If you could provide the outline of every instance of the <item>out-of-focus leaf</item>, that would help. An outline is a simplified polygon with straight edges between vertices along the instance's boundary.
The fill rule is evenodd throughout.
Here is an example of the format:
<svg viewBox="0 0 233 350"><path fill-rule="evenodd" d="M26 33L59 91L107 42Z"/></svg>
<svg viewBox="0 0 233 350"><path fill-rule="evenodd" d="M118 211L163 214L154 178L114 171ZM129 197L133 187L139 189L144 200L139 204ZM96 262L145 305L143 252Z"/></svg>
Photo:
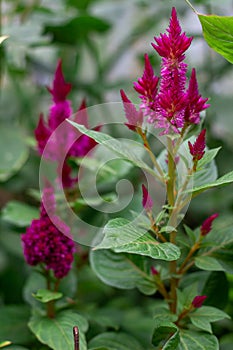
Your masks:
<svg viewBox="0 0 233 350"><path fill-rule="evenodd" d="M92 350L96 349L100 350L104 349L105 350L127 350L132 349L137 350L141 350L143 349L139 342L136 339L129 335L125 333L121 332L117 333L111 332L107 332L98 335L89 342L89 349Z"/></svg>
<svg viewBox="0 0 233 350"><path fill-rule="evenodd" d="M0 44L4 43L2 42L4 41L9 37L6 35L3 36L0 36Z"/></svg>
<svg viewBox="0 0 233 350"><path fill-rule="evenodd" d="M46 303L50 301L60 299L63 295L62 293L58 292L54 292L47 289L39 289L34 295L33 293L34 298L43 303Z"/></svg>
<svg viewBox="0 0 233 350"><path fill-rule="evenodd" d="M233 63L233 53L232 49L233 45L233 16L226 16L208 15L198 14L198 17L201 23L204 37L209 46L214 50L221 55L231 63Z"/></svg>
<svg viewBox="0 0 233 350"><path fill-rule="evenodd" d="M225 273L221 271L217 271L219 272L212 272L208 278L205 284L204 288L201 293L203 295L207 295L208 297L205 301L205 305L210 305L218 308L223 309L226 307L228 300L228 295L229 287L227 278Z"/></svg>
<svg viewBox="0 0 233 350"><path fill-rule="evenodd" d="M42 34L50 34L52 37L52 42L56 42L73 45L77 44L90 34L94 32L100 33L105 32L110 28L110 24L105 20L96 17L85 15L77 17L70 20L69 22L58 25L49 25L45 26L44 33Z"/></svg>
<svg viewBox="0 0 233 350"><path fill-rule="evenodd" d="M28 344L32 339L32 335L29 330L27 325L30 315L30 311L28 307L19 305L11 305L7 306L1 306L0 315L0 339L6 339L13 343Z"/></svg>
<svg viewBox="0 0 233 350"><path fill-rule="evenodd" d="M2 211L2 216L3 220L7 221L7 222L19 227L24 227L29 226L32 220L38 218L39 216L39 210L24 203L23 203L16 201L9 201Z"/></svg>
<svg viewBox="0 0 233 350"><path fill-rule="evenodd" d="M10 127L2 124L0 126L0 147L1 151L0 156L0 181L6 181L23 166L26 161L28 157L29 153L28 149L24 141L24 136L20 134L19 128Z"/></svg>

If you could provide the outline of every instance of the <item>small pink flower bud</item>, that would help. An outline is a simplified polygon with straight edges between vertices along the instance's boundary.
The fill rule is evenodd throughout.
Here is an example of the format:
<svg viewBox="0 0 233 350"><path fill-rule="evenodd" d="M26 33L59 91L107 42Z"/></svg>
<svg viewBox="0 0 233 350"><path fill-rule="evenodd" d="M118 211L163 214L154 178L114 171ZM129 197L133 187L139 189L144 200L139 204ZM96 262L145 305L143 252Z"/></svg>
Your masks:
<svg viewBox="0 0 233 350"><path fill-rule="evenodd" d="M202 296L197 296L193 299L192 304L194 308L198 308L202 307L202 306L204 302L207 297L208 296L204 295Z"/></svg>
<svg viewBox="0 0 233 350"><path fill-rule="evenodd" d="M154 204L152 199L149 194L147 189L142 183L142 189L143 195L142 204L145 210L150 211L151 211L153 207L153 203Z"/></svg>
<svg viewBox="0 0 233 350"><path fill-rule="evenodd" d="M135 131L137 126L141 126L143 122L143 115L141 110L139 111L137 111L134 105L129 99L125 93L121 88L120 92L124 107L126 117L128 121L129 122L124 124L130 129L130 130Z"/></svg>
<svg viewBox="0 0 233 350"><path fill-rule="evenodd" d="M197 162L196 163L204 156L205 152L206 143L205 140L206 129L203 129L198 136L196 140L193 145L192 145L190 141L188 143L190 153L193 157L193 162Z"/></svg>
<svg viewBox="0 0 233 350"><path fill-rule="evenodd" d="M201 236L205 236L206 235L211 231L212 227L212 223L219 215L220 214L216 213L212 215L205 220L202 224L201 229L200 227L201 235Z"/></svg>
<svg viewBox="0 0 233 350"><path fill-rule="evenodd" d="M151 272L153 276L154 276L159 274L158 270L153 266L151 266Z"/></svg>

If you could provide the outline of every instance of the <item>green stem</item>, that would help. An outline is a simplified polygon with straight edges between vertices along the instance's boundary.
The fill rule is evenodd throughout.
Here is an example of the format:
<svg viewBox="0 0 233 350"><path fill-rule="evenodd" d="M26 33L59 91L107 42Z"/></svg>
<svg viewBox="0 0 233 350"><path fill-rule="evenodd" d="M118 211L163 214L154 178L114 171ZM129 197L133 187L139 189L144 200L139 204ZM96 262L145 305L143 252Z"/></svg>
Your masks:
<svg viewBox="0 0 233 350"><path fill-rule="evenodd" d="M47 302L46 306L47 308L47 317L50 318L54 318L55 316L55 304L54 300L50 300L52 301ZM46 277L47 289L51 291L52 290L51 286L51 282L50 275L49 271L46 271Z"/></svg>
<svg viewBox="0 0 233 350"><path fill-rule="evenodd" d="M197 13L197 12L193 6L190 2L189 0L185 0L185 1L191 8L194 12L196 15Z"/></svg>
<svg viewBox="0 0 233 350"><path fill-rule="evenodd" d="M171 221L171 225L175 227L176 225L176 214L174 217L174 210L173 212L175 201L175 165L172 140L168 137L167 139L168 153L168 173L167 188L167 192L168 204L170 208L169 210L169 214ZM177 275L176 274L177 265L175 259L174 261L171 261L169 267L171 276L170 285L170 297L171 301L170 304L170 309L172 313L176 313L177 303L177 295L176 291L177 285L177 278L173 275ZM176 244L176 231L172 231L170 235L170 242L174 244Z"/></svg>

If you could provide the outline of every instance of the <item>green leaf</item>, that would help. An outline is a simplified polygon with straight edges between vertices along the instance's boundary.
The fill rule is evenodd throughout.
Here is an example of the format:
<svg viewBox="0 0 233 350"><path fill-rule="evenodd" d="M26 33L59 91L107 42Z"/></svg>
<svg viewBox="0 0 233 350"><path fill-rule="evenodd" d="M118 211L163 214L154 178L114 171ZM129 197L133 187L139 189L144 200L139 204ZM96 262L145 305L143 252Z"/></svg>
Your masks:
<svg viewBox="0 0 233 350"><path fill-rule="evenodd" d="M17 128L17 130L11 126L0 124L0 147L1 151L0 156L0 181L6 181L23 166L27 159L29 154L28 148L24 141L24 136L20 134L20 132Z"/></svg>
<svg viewBox="0 0 233 350"><path fill-rule="evenodd" d="M187 192L191 192L195 195L196 195L208 189L213 188L219 186L220 186L233 182L233 171L232 171L228 173L219 178L215 181L210 183L207 183L203 185L196 187L193 188L186 191Z"/></svg>
<svg viewBox="0 0 233 350"><path fill-rule="evenodd" d="M152 169L143 161L139 158L139 154L143 152L144 153L143 145L137 144L138 149L132 149L132 143L127 143L127 140L118 140L112 137L107 134L88 129L84 126L69 120L66 120L81 132L86 135L93 139L98 143L104 146L109 149L122 158L143 169L147 171L154 176L158 176L156 172ZM138 152L139 148L141 152Z"/></svg>
<svg viewBox="0 0 233 350"><path fill-rule="evenodd" d="M165 350L176 350L179 343L179 331L177 327L174 323L170 322L165 322L160 319L157 319L156 324L156 326L153 333L152 340L152 344L155 346L160 346L161 349Z"/></svg>
<svg viewBox="0 0 233 350"><path fill-rule="evenodd" d="M0 348L6 347L7 346L11 344L11 342L9 341L5 341L0 343ZM1 40L1 36L0 38Z"/></svg>
<svg viewBox="0 0 233 350"><path fill-rule="evenodd" d="M221 320L225 318L231 318L224 312L214 307L208 306L201 306L203 307L197 309L193 312L189 314L190 319L193 325L199 328L208 332L212 333L212 331L210 323L215 322Z"/></svg>
<svg viewBox="0 0 233 350"><path fill-rule="evenodd" d="M8 345L6 349L3 350L25 350L29 350L29 349L22 346L14 345L10 345L9 347ZM0 347L1 349L1 345Z"/></svg>
<svg viewBox="0 0 233 350"><path fill-rule="evenodd" d="M105 283L111 286L122 289L129 289L138 288L142 292L149 295L155 293L156 287L152 276L147 273L145 263L145 257L138 255L132 256L128 254L118 254L113 252L109 250L100 250L96 251L90 251L90 260L91 266L95 274Z"/></svg>
<svg viewBox="0 0 233 350"><path fill-rule="evenodd" d="M5 35L4 36L0 36L0 45L10 36Z"/></svg>
<svg viewBox="0 0 233 350"><path fill-rule="evenodd" d="M233 16L228 16L206 15L198 14L198 17L202 26L203 32L204 37L209 46L214 50L221 55L231 63L233 63L233 54L232 50L233 40Z"/></svg>
<svg viewBox="0 0 233 350"><path fill-rule="evenodd" d="M76 17L65 23L57 25L46 25L43 34L48 34L52 35L52 42L57 42L71 45L75 45L77 44L91 33L101 33L105 32L110 29L110 25L108 21L92 16L85 15Z"/></svg>
<svg viewBox="0 0 233 350"><path fill-rule="evenodd" d="M218 262L218 260L212 257L208 256L199 256L195 258L195 264L198 268L209 271L224 271L224 267Z"/></svg>
<svg viewBox="0 0 233 350"><path fill-rule="evenodd" d="M199 332L195 332L191 331L181 330L180 333L180 343L178 349L179 350L219 350L219 346L217 338L213 335L208 334Z"/></svg>
<svg viewBox="0 0 233 350"><path fill-rule="evenodd" d="M105 235L101 243L94 250L103 249L107 249L112 248L115 252L120 253L122 252L127 253L149 256L155 259L160 259L170 261L178 259L180 255L180 251L178 247L170 243L160 243L155 240L150 234L145 234L146 230L138 227L128 220L122 218L118 218L109 221L105 227L103 232Z"/></svg>
<svg viewBox="0 0 233 350"><path fill-rule="evenodd" d="M142 346L140 344L136 339L129 335L125 333L121 332L117 333L111 332L107 332L98 335L89 342L88 347L89 350L99 349L110 350L127 350L131 349L138 350L143 350Z"/></svg>
<svg viewBox="0 0 233 350"><path fill-rule="evenodd" d="M211 149L206 151L203 157L203 158L198 161L197 171L204 167L204 166L212 161L216 156L221 148L222 147L218 147L218 148Z"/></svg>
<svg viewBox="0 0 233 350"><path fill-rule="evenodd" d="M80 341L80 350L86 350L87 346L84 334L88 328L88 323L84 317L71 311L67 310L61 312L57 314L55 318L51 319L47 318L46 316L42 316L38 314L34 314L31 318L28 325L31 330L36 336L40 342L47 345L51 348L55 350L73 349L74 344L73 339L73 327L77 325L79 329Z"/></svg>
<svg viewBox="0 0 233 350"><path fill-rule="evenodd" d="M9 223L19 227L26 227L30 225L32 220L38 218L39 216L39 211L37 208L29 206L27 204L16 201L11 201L6 204L2 211L2 218Z"/></svg>
<svg viewBox="0 0 233 350"><path fill-rule="evenodd" d="M207 295L208 297L205 301L205 305L210 305L218 308L223 309L225 308L228 302L229 283L225 273L221 271L217 271L219 272L211 272L202 290L201 295Z"/></svg>
<svg viewBox="0 0 233 350"><path fill-rule="evenodd" d="M46 303L50 301L60 299L63 295L62 293L58 292L54 292L47 289L40 289L35 293L37 294L33 294L33 297L39 301L43 303Z"/></svg>
<svg viewBox="0 0 233 350"><path fill-rule="evenodd" d="M11 305L7 306L1 307L0 318L0 339L6 339L13 343L28 344L32 339L32 335L29 330L27 325L30 315L30 310L28 307L17 305Z"/></svg>

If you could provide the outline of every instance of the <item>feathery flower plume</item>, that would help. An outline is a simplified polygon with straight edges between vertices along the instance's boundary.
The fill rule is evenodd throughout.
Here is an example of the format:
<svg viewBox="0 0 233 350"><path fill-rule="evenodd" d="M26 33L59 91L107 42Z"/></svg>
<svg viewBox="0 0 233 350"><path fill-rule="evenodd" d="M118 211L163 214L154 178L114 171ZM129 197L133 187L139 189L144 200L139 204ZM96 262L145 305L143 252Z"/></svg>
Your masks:
<svg viewBox="0 0 233 350"><path fill-rule="evenodd" d="M212 228L212 224L213 222L219 215L220 214L216 213L212 215L205 220L202 224L200 229L201 235L201 236L205 236L210 232Z"/></svg>
<svg viewBox="0 0 233 350"><path fill-rule="evenodd" d="M49 200L48 206L49 205L52 211L55 210L55 203L54 194L51 187L44 189L40 211L40 218L32 220L31 225L27 228L26 233L22 235L22 239L24 255L26 260L29 265L35 266L39 264L43 264L47 270L53 270L55 277L60 279L66 276L70 270L73 260L73 256L75 248L74 243L69 237L70 235L70 228L54 214L52 222L45 209L43 200ZM53 224L55 220L56 225ZM62 227L62 232L60 231Z"/></svg>

